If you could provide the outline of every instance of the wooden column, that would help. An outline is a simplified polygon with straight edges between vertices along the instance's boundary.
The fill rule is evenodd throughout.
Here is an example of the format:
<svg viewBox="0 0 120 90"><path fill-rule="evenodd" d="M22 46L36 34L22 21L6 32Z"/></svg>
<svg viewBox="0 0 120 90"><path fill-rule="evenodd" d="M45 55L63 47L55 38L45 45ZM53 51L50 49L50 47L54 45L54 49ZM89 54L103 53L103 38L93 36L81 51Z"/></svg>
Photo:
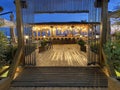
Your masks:
<svg viewBox="0 0 120 90"><path fill-rule="evenodd" d="M34 31L32 29L32 39L34 39Z"/></svg>
<svg viewBox="0 0 120 90"><path fill-rule="evenodd" d="M108 22L107 25L108 23L107 28L108 26L107 31L107 40L110 39L111 39L110 32L111 34L111 25L110 18L108 18Z"/></svg>
<svg viewBox="0 0 120 90"><path fill-rule="evenodd" d="M38 31L36 31L36 38L38 41Z"/></svg>
<svg viewBox="0 0 120 90"><path fill-rule="evenodd" d="M17 27L15 28L17 28L18 42L18 48L13 61L11 66L10 67L9 74L7 75L11 77L12 80L14 76L16 72L16 70L17 68L20 63L21 58L23 61L24 59L24 47L23 49L24 45L24 40L23 29L22 16L21 11L21 7L20 0L15 0L16 8L16 19Z"/></svg>
<svg viewBox="0 0 120 90"><path fill-rule="evenodd" d="M15 28L17 28L18 42L18 47L20 47L20 48L24 46L24 41L23 28L22 16L21 11L20 0L16 0L16 15L17 27Z"/></svg>
<svg viewBox="0 0 120 90"><path fill-rule="evenodd" d="M102 0L102 6L101 19L101 28L100 35L101 33L100 40L100 63L101 65L105 63L103 60L102 56L102 52L103 46L106 42L107 38L107 32L108 28L107 30L108 23L107 25L108 21L108 0Z"/></svg>
<svg viewBox="0 0 120 90"><path fill-rule="evenodd" d="M102 9L101 18L102 16L101 21L101 41L102 45L106 43L107 37L107 32L108 28L107 30L108 22L108 0L102 0Z"/></svg>
<svg viewBox="0 0 120 90"><path fill-rule="evenodd" d="M56 30L57 29L53 30L53 36L56 37Z"/></svg>
<svg viewBox="0 0 120 90"><path fill-rule="evenodd" d="M11 42L11 44L14 44L15 42L15 38L14 27L12 26L11 25L10 30ZM10 15L10 21L14 22L12 21L14 21L14 16L12 12Z"/></svg>
<svg viewBox="0 0 120 90"><path fill-rule="evenodd" d="M50 36L53 37L53 26L51 26L51 29Z"/></svg>

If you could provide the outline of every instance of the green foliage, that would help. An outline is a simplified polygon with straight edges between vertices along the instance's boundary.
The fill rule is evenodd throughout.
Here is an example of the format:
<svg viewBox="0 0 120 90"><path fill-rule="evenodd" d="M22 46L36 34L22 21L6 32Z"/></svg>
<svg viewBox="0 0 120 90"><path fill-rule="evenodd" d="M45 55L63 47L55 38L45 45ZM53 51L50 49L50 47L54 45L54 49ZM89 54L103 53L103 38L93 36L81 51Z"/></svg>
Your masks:
<svg viewBox="0 0 120 90"><path fill-rule="evenodd" d="M104 46L104 50L107 56L108 61L106 62L107 64L112 63L115 69L119 71L120 73L120 43L118 43L118 40L112 41L111 43L110 39Z"/></svg>
<svg viewBox="0 0 120 90"><path fill-rule="evenodd" d="M0 32L0 67L2 67L6 62L5 61L5 57L6 59L5 53L7 50L7 43L8 45L7 37L2 33L4 32Z"/></svg>
<svg viewBox="0 0 120 90"><path fill-rule="evenodd" d="M40 41L41 47L45 47L47 44L47 42L50 42L46 39L42 39L44 40Z"/></svg>
<svg viewBox="0 0 120 90"><path fill-rule="evenodd" d="M82 46L83 46L87 43L82 39L80 39L77 43Z"/></svg>
<svg viewBox="0 0 120 90"><path fill-rule="evenodd" d="M1 32L0 33L0 68L4 66L5 65L7 65L11 63L13 59L17 49L17 46L15 46L9 45L9 43L6 36Z"/></svg>
<svg viewBox="0 0 120 90"><path fill-rule="evenodd" d="M5 56L5 58L6 64L10 64L14 58L15 54L17 50L17 46L8 45L7 50L5 53L6 58Z"/></svg>

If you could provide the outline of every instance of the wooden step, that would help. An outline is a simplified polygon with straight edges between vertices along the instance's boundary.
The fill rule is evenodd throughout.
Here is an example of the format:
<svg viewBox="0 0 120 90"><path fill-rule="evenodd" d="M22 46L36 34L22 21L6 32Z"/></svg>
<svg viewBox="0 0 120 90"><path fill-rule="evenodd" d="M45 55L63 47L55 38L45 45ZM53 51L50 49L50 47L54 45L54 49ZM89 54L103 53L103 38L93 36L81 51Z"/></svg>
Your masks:
<svg viewBox="0 0 120 90"><path fill-rule="evenodd" d="M109 90L107 88L95 87L11 87L10 90Z"/></svg>
<svg viewBox="0 0 120 90"><path fill-rule="evenodd" d="M13 87L101 87L103 88L108 86L107 76L105 76L105 74L101 71L99 67L26 67L20 75L14 80L13 81L11 85Z"/></svg>

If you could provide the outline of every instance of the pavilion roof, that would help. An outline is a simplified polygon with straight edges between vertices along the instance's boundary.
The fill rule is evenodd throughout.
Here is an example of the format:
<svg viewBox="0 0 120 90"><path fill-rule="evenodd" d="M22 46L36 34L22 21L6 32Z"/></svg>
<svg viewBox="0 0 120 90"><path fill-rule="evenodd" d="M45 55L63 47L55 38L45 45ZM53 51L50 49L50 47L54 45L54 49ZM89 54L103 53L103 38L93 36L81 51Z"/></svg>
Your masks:
<svg viewBox="0 0 120 90"><path fill-rule="evenodd" d="M22 7L23 15L23 21L27 23L35 22L34 21L34 16L33 16L34 14L49 13L87 13L88 15L88 20L91 22L100 22L101 16L101 7L98 7L94 4L99 0L24 0ZM99 1L98 4L100 3Z"/></svg>
<svg viewBox="0 0 120 90"><path fill-rule="evenodd" d="M115 10L117 11L110 12L109 15L110 18L120 18L120 10Z"/></svg>

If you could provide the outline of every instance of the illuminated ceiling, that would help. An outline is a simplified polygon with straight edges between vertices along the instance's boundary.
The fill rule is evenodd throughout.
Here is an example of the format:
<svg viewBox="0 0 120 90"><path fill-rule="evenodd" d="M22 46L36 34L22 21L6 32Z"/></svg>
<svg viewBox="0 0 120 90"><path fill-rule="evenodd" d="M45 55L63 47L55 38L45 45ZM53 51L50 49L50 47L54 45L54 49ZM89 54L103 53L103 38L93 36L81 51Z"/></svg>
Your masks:
<svg viewBox="0 0 120 90"><path fill-rule="evenodd" d="M88 30L89 26L88 24L60 24L52 25L54 24L49 25L51 24L47 25L43 24L45 25L34 25L32 29L34 31L42 31L55 30L59 30L64 31L69 30L73 31L72 30L80 31L81 30L85 32Z"/></svg>

